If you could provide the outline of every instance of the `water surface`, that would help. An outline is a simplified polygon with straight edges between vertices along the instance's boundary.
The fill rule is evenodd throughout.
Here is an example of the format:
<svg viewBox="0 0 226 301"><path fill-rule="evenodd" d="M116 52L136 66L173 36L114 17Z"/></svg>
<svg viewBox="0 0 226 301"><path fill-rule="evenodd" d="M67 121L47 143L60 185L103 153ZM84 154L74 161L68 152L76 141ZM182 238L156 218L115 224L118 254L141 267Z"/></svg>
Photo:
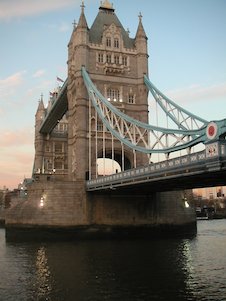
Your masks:
<svg viewBox="0 0 226 301"><path fill-rule="evenodd" d="M69 301L100 301L107 300L112 301L181 300L203 300L226 301L226 220L209 220L207 221L198 221L198 232L196 237L192 239L173 239L133 240L54 242L36 242L18 243L6 242L4 229L0 229L0 301L30 301L34 300Z"/></svg>

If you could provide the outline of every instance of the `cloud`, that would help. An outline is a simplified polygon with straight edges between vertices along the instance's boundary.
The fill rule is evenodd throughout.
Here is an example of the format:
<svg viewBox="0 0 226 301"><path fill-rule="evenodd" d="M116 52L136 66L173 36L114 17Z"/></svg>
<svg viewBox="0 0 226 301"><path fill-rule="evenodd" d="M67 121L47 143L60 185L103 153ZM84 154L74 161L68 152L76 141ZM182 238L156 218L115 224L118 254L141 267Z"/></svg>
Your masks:
<svg viewBox="0 0 226 301"><path fill-rule="evenodd" d="M44 69L39 69L41 70L37 70L32 76L35 78L38 78L43 76L46 72Z"/></svg>
<svg viewBox="0 0 226 301"><path fill-rule="evenodd" d="M29 149L25 151L23 148L23 150L17 149L17 151L13 150L8 150L4 155L4 159L1 163L1 158L0 161L1 168L0 173L0 189L4 186L5 186L10 189L17 188L18 184L22 181L24 177L31 177L34 157L34 152Z"/></svg>
<svg viewBox="0 0 226 301"><path fill-rule="evenodd" d="M181 89L171 90L165 93L164 94L171 99L180 101L182 103L194 101L201 101L205 100L205 101L213 99L217 99L226 98L226 83L220 83L213 85L209 86L199 85L193 85Z"/></svg>
<svg viewBox="0 0 226 301"><path fill-rule="evenodd" d="M23 150L18 149L16 153L15 152L14 150L12 151L9 150L4 156L5 160L1 164L2 170L9 170L10 165L11 166L15 169L13 170L19 171L21 170L21 166L25 166L29 168L30 170L32 167L32 162L34 158L34 151L29 148L27 149L21 149Z"/></svg>
<svg viewBox="0 0 226 301"><path fill-rule="evenodd" d="M1 165L0 174L0 188L5 186L11 189L16 188L19 182L23 180L24 176L29 177L31 176L33 162L34 156L34 137L33 128L27 127L13 131L13 130L9 131L2 129L2 132L0 142L0 167Z"/></svg>
<svg viewBox="0 0 226 301"><path fill-rule="evenodd" d="M69 23L62 22L59 27L59 31L62 32L66 32L70 30L71 30L71 25L67 24Z"/></svg>
<svg viewBox="0 0 226 301"><path fill-rule="evenodd" d="M26 178L26 174L28 179L29 178L31 174L31 171L27 170L26 173L15 173L15 171L11 169L9 169L3 172L0 172L0 189L4 188L5 187L11 190L12 190L18 187L18 184L23 181L24 175Z"/></svg>
<svg viewBox="0 0 226 301"><path fill-rule="evenodd" d="M48 0L50 1L42 0L8 0L1 0L0 5L0 20L8 20L16 17L23 17L41 14L41 13L53 11L81 4L81 0Z"/></svg>
<svg viewBox="0 0 226 301"><path fill-rule="evenodd" d="M29 101L29 99L36 97L37 97L38 94L41 98L41 94L45 91L48 91L48 93L46 96L44 92L44 98L49 97L49 92L54 86L54 80L43 80L37 85L30 88L26 91L25 99Z"/></svg>
<svg viewBox="0 0 226 301"><path fill-rule="evenodd" d="M4 79L0 79L0 97L12 94L14 92L14 88L15 88L22 84L24 79L23 76L26 72L27 71L22 71L15 73Z"/></svg>
<svg viewBox="0 0 226 301"><path fill-rule="evenodd" d="M66 32L71 31L72 27L72 24L71 23L61 22L60 23L56 23L52 24L52 23L47 25L48 28L52 30L58 31L58 32L62 33Z"/></svg>
<svg viewBox="0 0 226 301"><path fill-rule="evenodd" d="M21 147L29 145L33 145L33 138L34 140L32 129L26 127L26 128L14 130L10 130L12 131L2 129L1 133L0 146L1 150L13 147Z"/></svg>

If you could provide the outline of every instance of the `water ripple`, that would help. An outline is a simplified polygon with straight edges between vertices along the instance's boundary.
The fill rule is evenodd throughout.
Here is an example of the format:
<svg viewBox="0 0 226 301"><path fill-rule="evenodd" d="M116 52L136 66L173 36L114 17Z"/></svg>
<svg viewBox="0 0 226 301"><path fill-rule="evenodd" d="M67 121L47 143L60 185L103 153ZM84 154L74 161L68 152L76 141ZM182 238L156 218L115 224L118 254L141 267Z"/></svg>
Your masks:
<svg viewBox="0 0 226 301"><path fill-rule="evenodd" d="M0 229L0 301L101 301L105 300L110 301L151 301L159 300L190 301L222 301L226 300L226 261L225 250L226 220L219 221L203 221L198 223L198 235L193 239L162 239L135 241L102 241L43 243L5 243L4 229Z"/></svg>

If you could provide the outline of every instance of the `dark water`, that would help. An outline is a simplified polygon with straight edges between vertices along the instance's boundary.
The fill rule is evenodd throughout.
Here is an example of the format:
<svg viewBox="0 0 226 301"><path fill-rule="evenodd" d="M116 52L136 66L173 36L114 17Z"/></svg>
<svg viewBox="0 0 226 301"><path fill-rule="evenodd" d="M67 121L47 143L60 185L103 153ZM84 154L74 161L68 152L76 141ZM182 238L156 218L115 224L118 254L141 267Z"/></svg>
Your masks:
<svg viewBox="0 0 226 301"><path fill-rule="evenodd" d="M99 241L31 243L19 243L5 242L5 236L4 229L0 229L0 301L25 301L36 300L67 301L96 301L111 300L128 301L159 300L209 300L222 301L226 300L226 220L214 220L212 221L198 221L198 232L197 237L190 239L165 239L126 241Z"/></svg>

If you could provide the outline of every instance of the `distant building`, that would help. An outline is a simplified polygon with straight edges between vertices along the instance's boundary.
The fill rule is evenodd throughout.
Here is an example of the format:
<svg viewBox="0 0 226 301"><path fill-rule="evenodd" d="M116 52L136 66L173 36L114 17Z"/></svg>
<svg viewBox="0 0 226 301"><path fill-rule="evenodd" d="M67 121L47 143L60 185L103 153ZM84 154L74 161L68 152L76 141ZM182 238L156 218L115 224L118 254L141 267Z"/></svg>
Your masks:
<svg viewBox="0 0 226 301"><path fill-rule="evenodd" d="M33 181L33 179L31 178L24 178L23 182L22 182L18 185L19 195L20 198L25 198L27 195L27 189L28 185L32 183Z"/></svg>
<svg viewBox="0 0 226 301"><path fill-rule="evenodd" d="M205 199L215 199L221 197L226 197L226 186L219 186L217 187L213 187L201 188L193 189L194 194L198 197Z"/></svg>

